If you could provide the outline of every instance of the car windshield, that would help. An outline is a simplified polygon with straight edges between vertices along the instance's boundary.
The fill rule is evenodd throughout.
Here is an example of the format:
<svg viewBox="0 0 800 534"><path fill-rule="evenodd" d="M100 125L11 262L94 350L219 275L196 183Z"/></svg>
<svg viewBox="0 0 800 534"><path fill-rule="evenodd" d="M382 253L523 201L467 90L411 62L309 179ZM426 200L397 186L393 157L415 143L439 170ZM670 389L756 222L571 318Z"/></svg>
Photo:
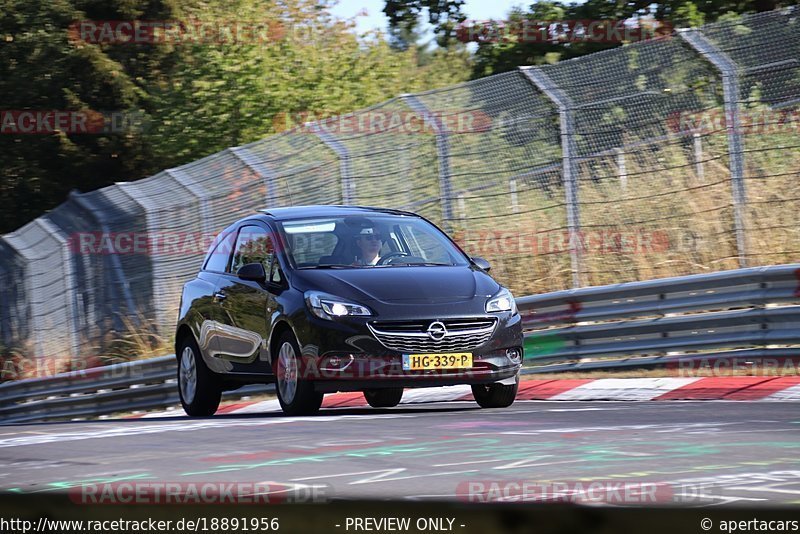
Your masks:
<svg viewBox="0 0 800 534"><path fill-rule="evenodd" d="M293 219L278 224L288 246L287 254L297 269L323 268L357 268L419 266L462 266L470 264L468 259L441 231L423 219L411 216L397 216L388 215L358 216Z"/></svg>

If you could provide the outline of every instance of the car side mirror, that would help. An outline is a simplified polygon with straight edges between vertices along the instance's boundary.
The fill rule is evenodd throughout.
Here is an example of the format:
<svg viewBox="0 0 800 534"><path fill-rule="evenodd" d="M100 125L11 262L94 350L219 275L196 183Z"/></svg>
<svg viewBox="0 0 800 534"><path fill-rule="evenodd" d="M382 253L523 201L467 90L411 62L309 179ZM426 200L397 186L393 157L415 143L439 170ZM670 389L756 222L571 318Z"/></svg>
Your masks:
<svg viewBox="0 0 800 534"><path fill-rule="evenodd" d="M266 272L263 265L260 263L250 263L243 266L237 271L237 275L240 279L250 281L260 282L262 283L266 281Z"/></svg>
<svg viewBox="0 0 800 534"><path fill-rule="evenodd" d="M485 259L481 257L472 257L471 259L476 266L485 271L490 271L491 267L490 263Z"/></svg>

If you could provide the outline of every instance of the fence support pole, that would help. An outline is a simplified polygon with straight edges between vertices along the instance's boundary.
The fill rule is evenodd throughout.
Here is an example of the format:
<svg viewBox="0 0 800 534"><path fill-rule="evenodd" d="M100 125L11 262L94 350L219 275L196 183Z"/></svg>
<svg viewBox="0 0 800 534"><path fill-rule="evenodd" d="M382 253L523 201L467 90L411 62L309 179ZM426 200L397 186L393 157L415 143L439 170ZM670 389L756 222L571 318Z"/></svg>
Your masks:
<svg viewBox="0 0 800 534"><path fill-rule="evenodd" d="M137 310L132 297L130 286L118 255L116 254L107 254L108 258L111 265L111 269L121 290L123 298L130 313L134 314L132 319L138 327L138 318L135 314ZM109 226L99 215L101 211L89 198L73 190L68 197L94 217L104 235L110 236L111 232ZM119 299L112 299L111 305L116 315L114 318L115 326L121 331L124 327L121 318L121 314L119 306Z"/></svg>
<svg viewBox="0 0 800 534"><path fill-rule="evenodd" d="M244 163L250 169L260 176L265 185L267 208L272 207L275 203L275 177L273 172L253 154L249 150L246 146L230 148L230 152L238 159Z"/></svg>
<svg viewBox="0 0 800 534"><path fill-rule="evenodd" d="M522 72L532 84L555 104L559 112L562 155L562 172L565 192L567 212L567 223L569 234L573 288L583 287L583 274L582 241L580 237L580 222L577 171L577 152L575 142L573 107L572 100L538 67L519 67Z"/></svg>
<svg viewBox="0 0 800 534"><path fill-rule="evenodd" d="M517 214L519 210L518 198L517 189L517 184L515 179L511 179L509 182L509 188L511 201L512 213Z"/></svg>
<svg viewBox="0 0 800 534"><path fill-rule="evenodd" d="M746 202L746 194L743 176L744 168L744 157L739 102L740 96L737 65L727 54L718 48L697 29L682 29L676 33L720 72L722 80L725 112L725 119L728 143L734 213L734 227L736 236L739 265L743 268L747 266L748 245L744 223Z"/></svg>
<svg viewBox="0 0 800 534"><path fill-rule="evenodd" d="M46 232L59 242L61 249L61 256L64 268L66 292L65 297L69 305L70 345L71 350L70 359L73 363L81 354L79 337L80 327L77 302L76 303L77 294L74 269L68 236L66 236L62 230L45 217L39 217L34 221Z"/></svg>
<svg viewBox="0 0 800 534"><path fill-rule="evenodd" d="M174 179L192 195L198 199L203 232L208 235L214 233L218 230L212 226L211 216L208 205L207 192L201 184L194 180L192 176L185 171L180 167L168 169L164 172Z"/></svg>
<svg viewBox="0 0 800 534"><path fill-rule="evenodd" d="M459 193L457 198L459 214L460 222L463 228L466 224L466 211L465 198L463 193Z"/></svg>
<svg viewBox="0 0 800 534"><path fill-rule="evenodd" d="M46 356L44 349L44 336L47 330L40 322L39 316L35 307L34 302L43 302L47 300L41 296L35 290L33 282L33 277L30 271L30 263L39 260L31 255L23 243L18 242L19 240L15 233L3 235L3 240L10 248L14 249L25 262L24 273L24 287L26 304L29 308L30 320L28 326L29 336L32 340L34 347L34 355L37 360L42 357Z"/></svg>
<svg viewBox="0 0 800 534"><path fill-rule="evenodd" d="M346 205L353 204L355 195L354 186L352 180L348 149L331 134L323 129L316 123L305 124L321 141L336 154L339 160L342 191L342 204Z"/></svg>
<svg viewBox="0 0 800 534"><path fill-rule="evenodd" d="M703 151L702 144L702 136L698 133L693 133L693 148L695 168L696 175L699 183L704 183L704 178Z"/></svg>
<svg viewBox="0 0 800 534"><path fill-rule="evenodd" d="M627 187L628 183L627 178L628 178L627 171L625 155L624 149L618 148L616 151L616 155L618 170L618 174L622 191L625 193L627 192Z"/></svg>
<svg viewBox="0 0 800 534"><path fill-rule="evenodd" d="M430 112L423 102L419 100L417 96L412 94L405 94L400 97L411 109L422 116L426 124L430 125L435 133L438 159L440 202L442 213L443 227L449 231L452 227L451 221L453 217L451 201L453 197L451 181L448 131L439 118Z"/></svg>

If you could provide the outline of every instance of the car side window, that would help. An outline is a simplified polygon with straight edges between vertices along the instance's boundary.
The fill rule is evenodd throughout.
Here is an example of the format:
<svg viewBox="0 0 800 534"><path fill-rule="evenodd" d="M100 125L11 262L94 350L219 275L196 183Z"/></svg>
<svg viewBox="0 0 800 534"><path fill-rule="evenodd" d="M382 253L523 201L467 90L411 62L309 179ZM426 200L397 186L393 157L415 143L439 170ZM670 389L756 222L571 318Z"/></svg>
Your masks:
<svg viewBox="0 0 800 534"><path fill-rule="evenodd" d="M225 272L231 255L235 236L235 232L228 232L223 235L218 236L216 242L208 256L203 270L218 272Z"/></svg>
<svg viewBox="0 0 800 534"><path fill-rule="evenodd" d="M259 226L243 226L239 232L236 241L233 258L229 272L235 274L243 266L250 263L260 263L264 266L265 272L270 273L275 255L275 251L272 238L268 231Z"/></svg>

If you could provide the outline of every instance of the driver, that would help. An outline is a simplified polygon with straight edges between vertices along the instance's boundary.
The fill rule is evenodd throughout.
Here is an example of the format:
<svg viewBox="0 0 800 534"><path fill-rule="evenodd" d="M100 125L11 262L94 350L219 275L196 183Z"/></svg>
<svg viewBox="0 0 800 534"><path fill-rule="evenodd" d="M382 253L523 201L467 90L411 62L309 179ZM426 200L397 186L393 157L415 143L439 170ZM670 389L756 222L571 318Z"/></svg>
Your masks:
<svg viewBox="0 0 800 534"><path fill-rule="evenodd" d="M358 251L354 265L376 265L380 257L380 252L382 245L382 236L378 229L374 227L364 227L356 237L356 243Z"/></svg>

